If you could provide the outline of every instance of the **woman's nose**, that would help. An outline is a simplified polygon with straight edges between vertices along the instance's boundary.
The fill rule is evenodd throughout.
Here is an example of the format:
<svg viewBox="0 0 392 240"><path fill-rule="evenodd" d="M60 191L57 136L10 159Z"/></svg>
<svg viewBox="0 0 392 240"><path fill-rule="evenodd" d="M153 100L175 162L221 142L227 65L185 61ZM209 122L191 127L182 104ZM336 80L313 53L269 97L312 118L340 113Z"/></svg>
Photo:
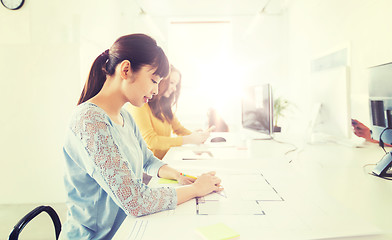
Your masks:
<svg viewBox="0 0 392 240"><path fill-rule="evenodd" d="M153 95L157 95L159 91L158 86L158 85L157 83L153 89L152 95L153 93Z"/></svg>

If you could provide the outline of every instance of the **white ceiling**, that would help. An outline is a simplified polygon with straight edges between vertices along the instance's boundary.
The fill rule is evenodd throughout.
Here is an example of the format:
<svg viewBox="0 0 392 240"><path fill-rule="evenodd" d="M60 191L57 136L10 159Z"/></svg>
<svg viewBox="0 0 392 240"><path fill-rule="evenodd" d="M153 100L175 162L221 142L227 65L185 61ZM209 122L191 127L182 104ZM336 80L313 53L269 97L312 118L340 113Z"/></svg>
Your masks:
<svg viewBox="0 0 392 240"><path fill-rule="evenodd" d="M273 14L280 13L287 5L288 0L136 0L141 9L146 13L152 16L179 17L194 17L207 16L211 17L220 16L251 16L262 11L266 14Z"/></svg>

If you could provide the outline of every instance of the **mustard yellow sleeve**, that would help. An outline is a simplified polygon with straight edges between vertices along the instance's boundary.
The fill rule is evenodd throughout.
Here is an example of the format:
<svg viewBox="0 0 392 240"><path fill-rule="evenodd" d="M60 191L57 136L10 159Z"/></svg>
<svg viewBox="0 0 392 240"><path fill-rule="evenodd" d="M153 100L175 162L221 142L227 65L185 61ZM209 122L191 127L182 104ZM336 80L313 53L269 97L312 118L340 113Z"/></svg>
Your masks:
<svg viewBox="0 0 392 240"><path fill-rule="evenodd" d="M190 135L192 132L184 127L179 121L175 115L173 115L173 119L171 124L172 126L173 131L176 135L181 136Z"/></svg>
<svg viewBox="0 0 392 240"><path fill-rule="evenodd" d="M175 137L171 137L171 128L169 124L165 122L166 124L163 123L153 115L148 104L144 104L144 106L140 107L130 106L129 110L137 125L138 126L143 138L147 144L150 149L154 152L156 150L167 150L171 148L169 147L180 146L183 144L183 140L181 136ZM162 134L157 134L160 132Z"/></svg>

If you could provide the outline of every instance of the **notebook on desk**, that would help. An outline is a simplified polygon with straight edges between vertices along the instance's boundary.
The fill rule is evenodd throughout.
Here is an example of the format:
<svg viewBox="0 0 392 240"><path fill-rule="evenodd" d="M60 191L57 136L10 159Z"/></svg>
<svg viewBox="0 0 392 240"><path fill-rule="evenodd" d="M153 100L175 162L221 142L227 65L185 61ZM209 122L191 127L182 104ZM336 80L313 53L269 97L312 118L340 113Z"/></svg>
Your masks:
<svg viewBox="0 0 392 240"><path fill-rule="evenodd" d="M204 239L209 240L220 240L224 239L228 240L232 239L232 240L236 239L240 239L240 234L238 233L233 229L224 223L220 222L220 223L213 224L211 225L203 226L196 228L197 233Z"/></svg>

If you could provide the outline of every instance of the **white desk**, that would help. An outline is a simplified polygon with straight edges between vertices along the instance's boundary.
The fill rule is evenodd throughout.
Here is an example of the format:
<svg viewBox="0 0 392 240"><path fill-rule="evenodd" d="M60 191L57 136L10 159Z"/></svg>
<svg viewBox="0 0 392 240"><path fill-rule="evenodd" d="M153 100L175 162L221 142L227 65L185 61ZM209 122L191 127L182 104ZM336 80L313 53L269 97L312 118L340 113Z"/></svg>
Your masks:
<svg viewBox="0 0 392 240"><path fill-rule="evenodd" d="M222 222L233 228L240 233L242 239L315 239L319 238L377 240L392 239L392 229L389 222L389 213L392 213L392 182L372 176L368 174L374 166L363 167L367 164L376 163L383 155L382 150L375 144L370 144L362 148L351 148L334 144L312 145L306 145L299 151L289 152L293 147L288 144L282 144L272 141L261 140L248 145L251 149L227 147L218 147L212 148L189 146L172 148L163 159L172 166L179 169L203 169L223 171L228 169L242 171L260 171L282 197L285 201L260 201L265 215L198 215L189 211L195 204L195 199L177 207L175 211L166 211L138 218L128 217L117 233L114 239L134 239L127 237L138 228L139 235L135 239L200 239L195 231L196 227ZM193 150L200 151L211 151L213 158L209 160L207 155L203 154L204 160L182 160L182 156L189 155Z"/></svg>

